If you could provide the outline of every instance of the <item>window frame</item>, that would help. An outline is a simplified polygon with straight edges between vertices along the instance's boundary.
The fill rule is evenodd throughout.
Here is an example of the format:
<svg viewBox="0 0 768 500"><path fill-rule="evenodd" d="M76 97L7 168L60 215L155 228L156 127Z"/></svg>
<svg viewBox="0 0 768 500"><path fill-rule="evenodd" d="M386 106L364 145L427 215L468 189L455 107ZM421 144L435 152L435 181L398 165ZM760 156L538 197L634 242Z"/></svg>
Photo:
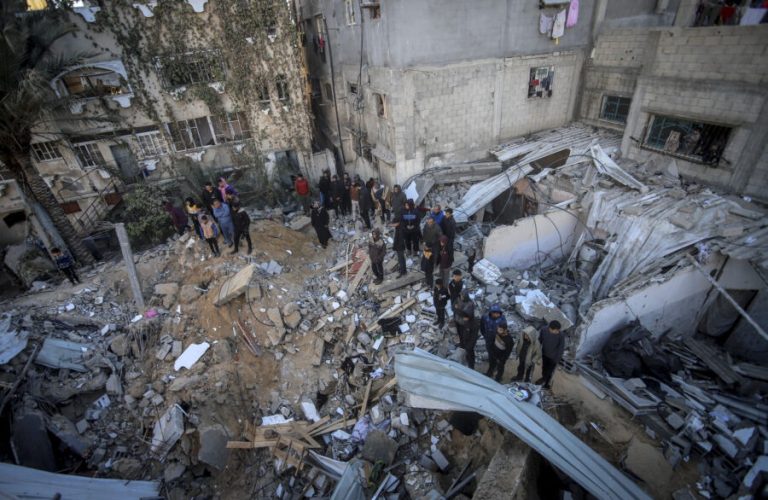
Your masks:
<svg viewBox="0 0 768 500"><path fill-rule="evenodd" d="M691 162L705 165L714 168L719 167L736 127L726 124L711 123L689 118L671 116L663 114L657 114L651 112L643 134L642 148L662 154L677 157ZM718 152L714 153L714 159L708 159L708 153L695 155L692 151L699 149L711 148L715 143L724 137L724 142ZM670 133L667 133L662 143L661 139L666 128L678 133L676 140L678 144L676 151L669 151ZM689 133L698 128L702 128L694 145L692 139L686 140L687 133L682 134L687 124L689 128ZM686 142L688 142L689 151L679 152L680 147L686 147ZM711 139L712 134L719 134L718 138ZM656 135L654 139L650 139L652 135ZM657 126L657 118L660 122ZM676 127L683 130L675 130Z"/></svg>
<svg viewBox="0 0 768 500"><path fill-rule="evenodd" d="M180 153L197 150L216 145L215 135L210 120L208 116L186 119L165 123L166 130L171 138L171 141L175 152ZM205 143L201 131L200 124L204 124L207 128L211 143ZM183 149L178 148L179 144L185 145Z"/></svg>
<svg viewBox="0 0 768 500"><path fill-rule="evenodd" d="M98 146L97 140L77 143L72 145L73 150L77 159L79 165L83 168L97 168L105 166L107 162Z"/></svg>
<svg viewBox="0 0 768 500"><path fill-rule="evenodd" d="M175 89L188 86L199 85L225 81L225 69L221 58L216 50L210 49L208 50L198 50L159 57L156 64L160 76L166 89ZM177 67L175 71L171 72L171 64L183 64L183 69Z"/></svg>
<svg viewBox="0 0 768 500"><path fill-rule="evenodd" d="M344 0L345 6L345 18L347 26L353 26L357 24L356 19L356 13L354 7L354 0Z"/></svg>
<svg viewBox="0 0 768 500"><path fill-rule="evenodd" d="M290 102L290 90L287 76L283 74L278 74L275 79L275 84L277 92L277 97L279 101L284 102Z"/></svg>
<svg viewBox="0 0 768 500"><path fill-rule="evenodd" d="M632 98L624 96L604 94L601 105L600 114L600 119L613 123L622 124L626 124L631 106ZM618 100L615 104L611 104L614 106L613 116L606 116L606 109L612 99ZM622 120L618 113L622 105L621 100L626 101L626 116L625 114Z"/></svg>
<svg viewBox="0 0 768 500"><path fill-rule="evenodd" d="M382 93L377 92L373 92L373 96L374 102L376 106L376 111L377 117L385 119L388 118L388 108L386 100L386 95Z"/></svg>
<svg viewBox="0 0 768 500"><path fill-rule="evenodd" d="M217 144L223 144L241 142L251 138L252 137L249 123L246 114L241 111L236 112L226 112L222 115L214 115L209 117L211 122L214 139ZM235 130L239 128L239 133Z"/></svg>
<svg viewBox="0 0 768 500"><path fill-rule="evenodd" d="M539 66L531 67L529 71L528 90L527 97L528 99L539 98L551 98L553 93L555 68L552 64L549 66ZM546 70L547 74L544 78L540 78L539 74L542 70ZM549 79L549 83L543 84L541 83L542 79Z"/></svg>
<svg viewBox="0 0 768 500"><path fill-rule="evenodd" d="M154 158L167 155L169 154L169 149L162 131L157 129L134 134L138 148L139 158L142 159Z"/></svg>
<svg viewBox="0 0 768 500"><path fill-rule="evenodd" d="M63 158L56 141L45 141L31 144L31 150L37 162L46 162L59 160Z"/></svg>

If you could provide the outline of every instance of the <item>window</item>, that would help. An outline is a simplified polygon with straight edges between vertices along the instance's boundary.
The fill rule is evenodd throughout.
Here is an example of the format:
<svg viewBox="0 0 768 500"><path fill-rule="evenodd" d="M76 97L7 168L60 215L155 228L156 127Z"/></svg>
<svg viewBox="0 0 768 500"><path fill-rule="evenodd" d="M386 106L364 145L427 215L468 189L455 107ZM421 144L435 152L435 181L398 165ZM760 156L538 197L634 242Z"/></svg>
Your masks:
<svg viewBox="0 0 768 500"><path fill-rule="evenodd" d="M62 158L61 154L55 142L51 141L49 142L45 142L32 144L32 150L38 162L49 161Z"/></svg>
<svg viewBox="0 0 768 500"><path fill-rule="evenodd" d="M369 10L370 18L371 20L380 19L381 17L381 9L380 5L377 3L372 5L366 6Z"/></svg>
<svg viewBox="0 0 768 500"><path fill-rule="evenodd" d="M258 97L261 104L269 105L270 101L269 89L266 82L259 82L257 89Z"/></svg>
<svg viewBox="0 0 768 500"><path fill-rule="evenodd" d="M325 98L330 101L334 100L333 99L333 92L330 83L326 83L324 84L325 94Z"/></svg>
<svg viewBox="0 0 768 500"><path fill-rule="evenodd" d="M347 25L355 25L356 23L354 4L354 0L345 0L345 5L346 21Z"/></svg>
<svg viewBox="0 0 768 500"><path fill-rule="evenodd" d="M714 166L718 165L726 146L732 128L725 126L708 124L660 115L652 115L648 132L643 145L648 148L675 155Z"/></svg>
<svg viewBox="0 0 768 500"><path fill-rule="evenodd" d="M289 92L287 78L283 75L278 75L276 79L276 84L278 99L281 101L287 101L289 98Z"/></svg>
<svg viewBox="0 0 768 500"><path fill-rule="evenodd" d="M551 66L547 67L530 68L530 76L528 90L528 98L538 97L539 98L552 96L552 89L554 73L554 67Z"/></svg>
<svg viewBox="0 0 768 500"><path fill-rule="evenodd" d="M358 85L354 83L348 83L348 89L350 94L357 95L358 93Z"/></svg>
<svg viewBox="0 0 768 500"><path fill-rule="evenodd" d="M97 143L93 142L89 142L87 143L75 144L73 147L77 157L82 167L97 167L107 164L101 152L98 147Z"/></svg>
<svg viewBox="0 0 768 500"><path fill-rule="evenodd" d="M138 143L141 157L144 158L156 157L168 154L168 150L164 139L161 132L158 130L135 134Z"/></svg>
<svg viewBox="0 0 768 500"><path fill-rule="evenodd" d="M610 96L606 95L603 99L603 103L600 117L603 119L619 123L626 123L627 118L631 102L631 98L615 96Z"/></svg>
<svg viewBox="0 0 768 500"><path fill-rule="evenodd" d="M220 56L214 51L200 51L165 57L159 65L160 70L167 88L175 88L181 86L219 81L225 78Z"/></svg>
<svg viewBox="0 0 768 500"><path fill-rule="evenodd" d="M322 102L322 94L321 85L319 79L315 78L310 78L310 82L312 91L312 97L318 101L318 102Z"/></svg>
<svg viewBox="0 0 768 500"><path fill-rule="evenodd" d="M385 96L378 93L373 94L376 106L377 116L380 117L386 118Z"/></svg>
<svg viewBox="0 0 768 500"><path fill-rule="evenodd" d="M85 98L92 97L99 97L107 95L116 95L125 93L130 90L124 85L121 75L111 70L93 67L89 67L72 71L60 78L57 83L62 94Z"/></svg>
<svg viewBox="0 0 768 500"><path fill-rule="evenodd" d="M180 121L166 124L169 133L172 139L175 151L179 152L214 145L215 141L207 117L193 119Z"/></svg>
<svg viewBox="0 0 768 500"><path fill-rule="evenodd" d="M211 116L211 121L217 143L224 143L244 140L251 137L249 126L245 113L238 112L236 113L228 113L218 116Z"/></svg>

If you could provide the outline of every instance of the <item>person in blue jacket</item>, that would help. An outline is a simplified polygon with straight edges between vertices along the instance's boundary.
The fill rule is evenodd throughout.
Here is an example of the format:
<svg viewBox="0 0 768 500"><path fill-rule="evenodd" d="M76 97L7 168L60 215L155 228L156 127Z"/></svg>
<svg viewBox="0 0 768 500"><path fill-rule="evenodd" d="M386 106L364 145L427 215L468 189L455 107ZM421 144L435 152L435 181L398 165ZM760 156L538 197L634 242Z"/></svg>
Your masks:
<svg viewBox="0 0 768 500"><path fill-rule="evenodd" d="M234 243L234 225L231 212L229 205L217 199L213 201L213 215L218 222L222 234L225 242L230 248Z"/></svg>

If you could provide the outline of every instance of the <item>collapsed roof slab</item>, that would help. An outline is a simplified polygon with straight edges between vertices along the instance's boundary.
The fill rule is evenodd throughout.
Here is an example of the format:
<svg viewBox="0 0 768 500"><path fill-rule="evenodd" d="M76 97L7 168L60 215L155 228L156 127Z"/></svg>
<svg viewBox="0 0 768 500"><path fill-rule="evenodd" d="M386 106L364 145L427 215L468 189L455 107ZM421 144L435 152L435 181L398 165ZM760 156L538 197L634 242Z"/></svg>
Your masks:
<svg viewBox="0 0 768 500"><path fill-rule="evenodd" d="M643 490L540 408L529 403L517 401L509 395L506 387L475 371L457 363L443 359L419 349L408 352L399 352L395 358L395 370L399 388L406 394L406 403L413 407L478 412L495 421L509 430L597 498L606 499L650 499Z"/></svg>
<svg viewBox="0 0 768 500"><path fill-rule="evenodd" d="M495 227L490 233L485 242L483 254L485 259L489 260L501 269L510 268L522 270L538 265L545 267L555 264L571 252L578 237L579 225L579 212L572 210L556 210L516 220L512 225Z"/></svg>

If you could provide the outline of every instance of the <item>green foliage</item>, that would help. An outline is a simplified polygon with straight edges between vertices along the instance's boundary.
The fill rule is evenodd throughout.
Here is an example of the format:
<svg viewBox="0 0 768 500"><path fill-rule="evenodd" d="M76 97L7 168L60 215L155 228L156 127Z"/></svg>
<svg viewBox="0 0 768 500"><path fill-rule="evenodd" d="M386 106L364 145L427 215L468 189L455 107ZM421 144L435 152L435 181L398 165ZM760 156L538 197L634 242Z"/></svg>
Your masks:
<svg viewBox="0 0 768 500"><path fill-rule="evenodd" d="M164 241L173 231L168 213L163 210L162 203L166 198L167 193L161 187L151 184L140 184L124 197L124 211L120 219L126 223L126 229L133 245L139 248L144 248Z"/></svg>

